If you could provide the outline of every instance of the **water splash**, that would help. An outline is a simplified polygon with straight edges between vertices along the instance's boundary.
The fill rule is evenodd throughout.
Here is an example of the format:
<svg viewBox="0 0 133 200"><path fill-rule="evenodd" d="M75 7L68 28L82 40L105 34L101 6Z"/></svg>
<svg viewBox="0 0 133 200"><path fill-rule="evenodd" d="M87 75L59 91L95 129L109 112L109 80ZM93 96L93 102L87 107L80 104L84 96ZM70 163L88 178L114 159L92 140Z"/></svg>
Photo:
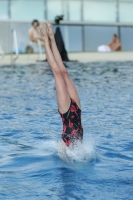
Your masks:
<svg viewBox="0 0 133 200"><path fill-rule="evenodd" d="M65 150L64 148L62 149L61 145L58 145L57 153L59 157L60 158L69 164L80 163L87 163L91 161L96 159L96 155L95 146L94 140L92 138L88 138L86 139L82 142L83 143L78 142L73 146L68 146L70 147L65 146Z"/></svg>

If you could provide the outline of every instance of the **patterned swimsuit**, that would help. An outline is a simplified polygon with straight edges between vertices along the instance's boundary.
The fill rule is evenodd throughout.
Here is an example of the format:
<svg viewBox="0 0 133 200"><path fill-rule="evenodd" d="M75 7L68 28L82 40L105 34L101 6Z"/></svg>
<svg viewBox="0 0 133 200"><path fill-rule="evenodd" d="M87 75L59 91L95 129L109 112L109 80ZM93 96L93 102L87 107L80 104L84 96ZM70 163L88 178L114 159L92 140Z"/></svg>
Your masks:
<svg viewBox="0 0 133 200"><path fill-rule="evenodd" d="M68 147L71 143L74 144L76 140L77 141L82 141L83 135L83 130L81 122L81 111L75 101L71 99L71 101L69 109L66 113L62 114L59 112L61 116L63 124L63 128L62 137L63 140L66 144Z"/></svg>

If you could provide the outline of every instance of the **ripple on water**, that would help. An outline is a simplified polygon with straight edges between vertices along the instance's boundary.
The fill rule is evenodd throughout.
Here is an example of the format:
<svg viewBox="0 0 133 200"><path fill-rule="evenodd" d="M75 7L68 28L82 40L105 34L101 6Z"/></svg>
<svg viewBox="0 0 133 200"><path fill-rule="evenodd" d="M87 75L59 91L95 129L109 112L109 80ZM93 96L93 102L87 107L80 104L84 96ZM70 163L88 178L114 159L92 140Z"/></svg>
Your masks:
<svg viewBox="0 0 133 200"><path fill-rule="evenodd" d="M97 200L109 199L132 200L133 194L132 186L133 182L133 123L133 66L133 62L119 62L83 63L73 62L67 64L67 68L78 89L81 101L82 109L82 121L84 129L84 142L73 150L67 148L67 162L60 158L59 149L59 142L61 138L62 125L60 117L57 110L57 104L55 98L55 88L53 76L47 64L43 64L14 66L3 66L0 70L0 103L1 107L0 118L0 200L7 200L22 199L31 200L50 200L61 200L89 200L93 199Z"/></svg>

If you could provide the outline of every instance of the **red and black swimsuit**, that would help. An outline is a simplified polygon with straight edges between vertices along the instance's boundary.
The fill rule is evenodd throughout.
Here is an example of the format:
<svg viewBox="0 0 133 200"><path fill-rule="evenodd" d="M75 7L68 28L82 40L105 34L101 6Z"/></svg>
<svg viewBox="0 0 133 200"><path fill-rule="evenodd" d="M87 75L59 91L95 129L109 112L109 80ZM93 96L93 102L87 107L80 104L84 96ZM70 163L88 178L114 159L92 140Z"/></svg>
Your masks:
<svg viewBox="0 0 133 200"><path fill-rule="evenodd" d="M63 140L66 144L68 147L72 142L72 144L76 142L74 141L81 141L83 137L83 130L81 122L81 111L75 101L71 99L70 107L68 111L66 113L62 114L59 112L61 116L63 124L63 128L62 137Z"/></svg>

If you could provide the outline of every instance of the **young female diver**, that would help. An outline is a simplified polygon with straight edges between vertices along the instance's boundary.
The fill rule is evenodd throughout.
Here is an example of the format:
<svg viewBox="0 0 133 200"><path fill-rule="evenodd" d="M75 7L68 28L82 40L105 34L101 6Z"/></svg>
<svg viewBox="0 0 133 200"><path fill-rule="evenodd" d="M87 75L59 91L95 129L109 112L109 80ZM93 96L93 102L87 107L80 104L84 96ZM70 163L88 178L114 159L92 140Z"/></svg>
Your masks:
<svg viewBox="0 0 133 200"><path fill-rule="evenodd" d="M70 78L66 69L64 65L63 64L61 57L57 48L53 32L52 26L48 21L46 24L42 23L40 25L40 30L44 43L47 60L53 72L55 80L56 86L56 91L58 106L58 110L61 116L63 124L63 130L62 135L61 148L63 149L67 146L73 145L77 141L82 141L83 135L83 130L81 122L81 117L80 102L78 94L76 88L74 84Z"/></svg>

